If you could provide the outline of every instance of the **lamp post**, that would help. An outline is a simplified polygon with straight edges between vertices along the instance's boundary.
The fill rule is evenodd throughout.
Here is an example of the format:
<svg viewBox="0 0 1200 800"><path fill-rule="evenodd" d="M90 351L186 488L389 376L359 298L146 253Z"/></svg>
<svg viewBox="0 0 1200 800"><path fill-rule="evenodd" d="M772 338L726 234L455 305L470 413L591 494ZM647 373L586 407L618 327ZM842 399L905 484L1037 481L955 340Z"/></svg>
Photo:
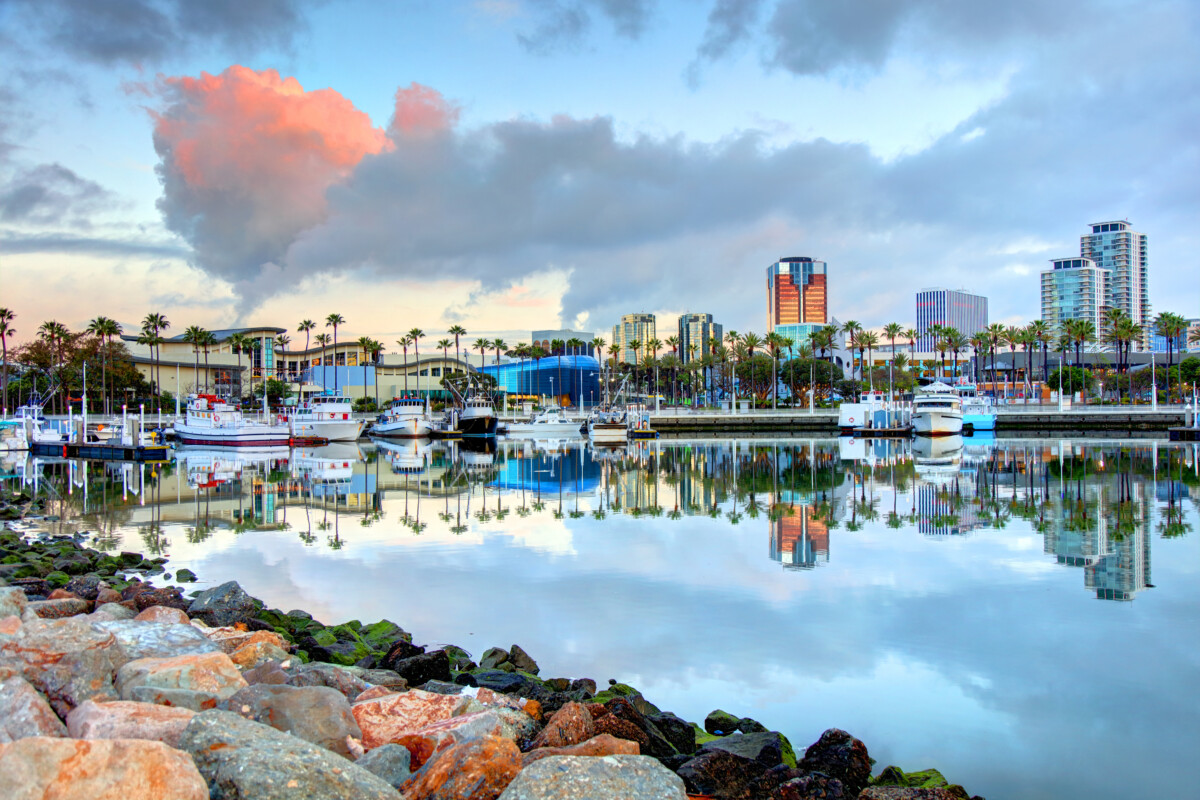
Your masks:
<svg viewBox="0 0 1200 800"><path fill-rule="evenodd" d="M557 408L558 403L557 402L557 398L554 394L554 387L553 389L554 381L554 377L549 377L550 384L551 388L551 396L555 398L555 404Z"/></svg>
<svg viewBox="0 0 1200 800"><path fill-rule="evenodd" d="M1156 411L1158 406L1157 395L1157 389L1155 369L1156 367L1156 353L1152 347L1150 352L1152 369L1152 384L1151 388L1152 410Z"/></svg>
<svg viewBox="0 0 1200 800"><path fill-rule="evenodd" d="M1063 403L1061 374L1062 368L1062 353L1059 354L1058 376L1058 410L1060 413L1064 410Z"/></svg>

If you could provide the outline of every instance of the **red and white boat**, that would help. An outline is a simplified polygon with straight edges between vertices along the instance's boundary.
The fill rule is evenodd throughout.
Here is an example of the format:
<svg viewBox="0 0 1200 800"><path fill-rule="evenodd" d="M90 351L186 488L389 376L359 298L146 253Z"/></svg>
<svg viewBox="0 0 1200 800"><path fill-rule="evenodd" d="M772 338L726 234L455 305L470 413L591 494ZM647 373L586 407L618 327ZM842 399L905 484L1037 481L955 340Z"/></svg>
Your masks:
<svg viewBox="0 0 1200 800"><path fill-rule="evenodd" d="M183 444L202 445L252 447L265 447L288 446L291 438L291 427L286 418L267 417L264 421L245 417L239 408L214 395L202 394L189 397L184 422L177 422L174 426L175 434Z"/></svg>

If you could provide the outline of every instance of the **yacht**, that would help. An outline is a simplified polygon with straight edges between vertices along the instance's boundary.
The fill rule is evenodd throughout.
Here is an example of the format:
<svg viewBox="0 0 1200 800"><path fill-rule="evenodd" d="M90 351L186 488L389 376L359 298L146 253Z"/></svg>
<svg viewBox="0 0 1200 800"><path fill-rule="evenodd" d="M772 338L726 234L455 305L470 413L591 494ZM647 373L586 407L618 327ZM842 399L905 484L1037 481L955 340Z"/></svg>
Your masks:
<svg viewBox="0 0 1200 800"><path fill-rule="evenodd" d="M915 433L934 436L961 434L963 424L962 400L953 387L941 382L936 382L924 387L914 395L912 410L912 425Z"/></svg>
<svg viewBox="0 0 1200 800"><path fill-rule="evenodd" d="M293 437L301 438L318 438L333 441L354 441L358 439L364 426L364 421L352 419L352 402L348 397L336 395L317 395L311 397L293 411L290 418Z"/></svg>
<svg viewBox="0 0 1200 800"><path fill-rule="evenodd" d="M561 409L548 409L533 415L527 420L523 422L513 422L507 424L507 432L510 437L544 440L581 439L580 422L567 417Z"/></svg>
<svg viewBox="0 0 1200 800"><path fill-rule="evenodd" d="M496 433L497 419L492 402L484 396L479 394L469 394L463 401L462 407L457 410L457 423L456 427L463 437L494 437Z"/></svg>
<svg viewBox="0 0 1200 800"><path fill-rule="evenodd" d="M184 420L173 425L175 434L183 444L249 447L288 447L291 437L291 426L286 417L269 417L265 420L254 420L245 418L239 408L214 395L200 394L189 397Z"/></svg>
<svg viewBox="0 0 1200 800"><path fill-rule="evenodd" d="M626 412L616 410L602 411L596 410L589 419L587 425L588 435L593 445L625 446L629 440L629 420Z"/></svg>
<svg viewBox="0 0 1200 800"><path fill-rule="evenodd" d="M963 428L969 428L973 431L988 431L995 430L997 413L990 397L979 395L974 385L960 385L958 389L958 394L962 400Z"/></svg>
<svg viewBox="0 0 1200 800"><path fill-rule="evenodd" d="M432 425L428 401L418 397L395 398L385 412L378 417L371 430L372 435L389 438L424 438L430 436Z"/></svg>

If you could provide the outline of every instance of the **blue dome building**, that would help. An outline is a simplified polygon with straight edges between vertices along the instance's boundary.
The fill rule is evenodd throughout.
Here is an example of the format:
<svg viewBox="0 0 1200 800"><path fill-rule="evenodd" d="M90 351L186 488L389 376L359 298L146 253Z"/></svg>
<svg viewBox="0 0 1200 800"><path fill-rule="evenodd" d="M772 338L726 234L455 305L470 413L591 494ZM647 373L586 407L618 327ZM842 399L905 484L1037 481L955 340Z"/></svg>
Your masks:
<svg viewBox="0 0 1200 800"><path fill-rule="evenodd" d="M497 379L498 389L510 395L542 397L557 397L559 405L592 406L603 401L601 382L602 367L598 359L592 356L576 355L547 357L483 366L480 371Z"/></svg>

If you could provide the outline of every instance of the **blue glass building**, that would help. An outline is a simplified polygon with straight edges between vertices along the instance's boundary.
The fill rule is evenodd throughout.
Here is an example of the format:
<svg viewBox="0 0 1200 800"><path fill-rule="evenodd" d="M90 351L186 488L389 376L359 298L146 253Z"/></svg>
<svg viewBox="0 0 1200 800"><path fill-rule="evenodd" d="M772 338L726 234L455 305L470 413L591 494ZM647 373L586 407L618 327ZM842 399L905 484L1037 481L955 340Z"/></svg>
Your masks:
<svg viewBox="0 0 1200 800"><path fill-rule="evenodd" d="M592 406L603 400L601 384L601 364L594 356L570 355L566 356L554 356L483 366L480 371L496 378L499 389L511 395L532 395L558 398L560 405L583 405Z"/></svg>

